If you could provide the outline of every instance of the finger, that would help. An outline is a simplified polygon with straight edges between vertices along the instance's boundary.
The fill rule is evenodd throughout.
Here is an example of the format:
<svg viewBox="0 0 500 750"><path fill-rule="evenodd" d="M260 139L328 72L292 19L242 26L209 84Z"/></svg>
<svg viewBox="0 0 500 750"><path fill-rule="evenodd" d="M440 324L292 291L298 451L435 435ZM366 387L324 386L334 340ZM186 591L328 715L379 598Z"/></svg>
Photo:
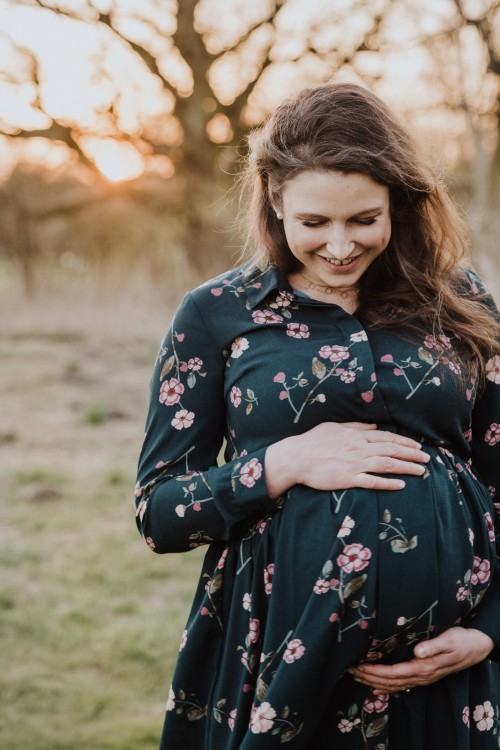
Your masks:
<svg viewBox="0 0 500 750"><path fill-rule="evenodd" d="M363 468L365 472L401 474L405 474L421 476L425 473L426 469L422 464L405 461L388 456L374 456L367 459L363 463Z"/></svg>
<svg viewBox="0 0 500 750"><path fill-rule="evenodd" d="M426 463L430 462L430 455L422 450L394 443L375 442L367 441L369 444L369 449L370 455L378 455L391 457L406 461L412 461Z"/></svg>
<svg viewBox="0 0 500 750"><path fill-rule="evenodd" d="M377 430L377 425L374 423L351 422L347 422L342 425L349 429L355 429L370 430L372 431Z"/></svg>
<svg viewBox="0 0 500 750"><path fill-rule="evenodd" d="M355 676L371 679L376 679L391 683L399 680L402 681L407 680L415 674L415 661L405 661L395 665L373 664L367 664L357 665L347 670ZM417 667L421 666L417 661Z"/></svg>
<svg viewBox="0 0 500 750"><path fill-rule="evenodd" d="M380 442L391 443L396 443L405 446L413 448L421 448L421 443L411 438L387 431L381 430L376 430L376 437L368 436L367 440L376 440Z"/></svg>
<svg viewBox="0 0 500 750"><path fill-rule="evenodd" d="M351 481L348 487L354 487L374 490L387 491L393 491L405 489L406 484L404 480L385 477L362 472L353 476Z"/></svg>

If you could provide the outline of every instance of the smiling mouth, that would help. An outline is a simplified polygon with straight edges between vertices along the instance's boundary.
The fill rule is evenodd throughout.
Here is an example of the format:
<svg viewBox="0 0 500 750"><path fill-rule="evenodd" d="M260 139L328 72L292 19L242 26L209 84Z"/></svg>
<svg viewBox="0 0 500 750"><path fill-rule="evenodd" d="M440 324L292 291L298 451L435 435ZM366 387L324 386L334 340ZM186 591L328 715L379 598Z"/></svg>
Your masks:
<svg viewBox="0 0 500 750"><path fill-rule="evenodd" d="M331 259L324 256L319 256L323 259L329 263L336 266L345 266L350 264L358 258L361 256L357 255L343 260Z"/></svg>

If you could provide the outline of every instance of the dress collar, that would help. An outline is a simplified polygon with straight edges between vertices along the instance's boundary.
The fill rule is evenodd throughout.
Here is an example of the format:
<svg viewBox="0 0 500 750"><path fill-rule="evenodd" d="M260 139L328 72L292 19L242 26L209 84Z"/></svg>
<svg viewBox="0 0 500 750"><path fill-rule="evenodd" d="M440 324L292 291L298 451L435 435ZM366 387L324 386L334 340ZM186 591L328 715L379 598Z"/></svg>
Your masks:
<svg viewBox="0 0 500 750"><path fill-rule="evenodd" d="M253 267L246 270L244 266L242 270L243 277L242 282L245 288L250 309L254 308L259 304L273 291L285 291L289 293L294 293L285 275L275 266L271 266L264 270Z"/></svg>

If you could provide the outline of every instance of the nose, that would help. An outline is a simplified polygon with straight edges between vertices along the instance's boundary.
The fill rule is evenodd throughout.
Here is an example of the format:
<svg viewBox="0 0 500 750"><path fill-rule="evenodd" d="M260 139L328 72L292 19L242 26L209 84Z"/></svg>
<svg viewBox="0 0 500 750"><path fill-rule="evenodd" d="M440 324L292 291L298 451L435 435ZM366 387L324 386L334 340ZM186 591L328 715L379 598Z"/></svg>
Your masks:
<svg viewBox="0 0 500 750"><path fill-rule="evenodd" d="M350 241L344 228L333 228L327 240L326 245L326 249L332 256L334 258L338 260L344 260L351 255L355 248L355 242Z"/></svg>

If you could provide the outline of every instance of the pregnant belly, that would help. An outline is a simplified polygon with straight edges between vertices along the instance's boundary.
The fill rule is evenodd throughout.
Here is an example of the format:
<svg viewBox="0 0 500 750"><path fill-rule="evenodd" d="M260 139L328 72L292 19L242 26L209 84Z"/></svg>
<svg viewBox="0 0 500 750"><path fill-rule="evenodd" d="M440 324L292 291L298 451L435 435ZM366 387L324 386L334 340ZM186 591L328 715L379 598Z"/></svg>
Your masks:
<svg viewBox="0 0 500 750"><path fill-rule="evenodd" d="M367 631L372 635L373 652L388 662L406 658L416 642L433 635L460 621L483 596L489 585L495 548L488 529L489 497L484 487L459 463L436 449L424 478L405 477L406 489L394 492L378 492L354 488L335 492L317 492L307 487L295 487L288 495L281 510L268 525L262 538L262 567L273 560L273 607L287 613L287 620L298 622L311 607L337 627L341 638L354 631Z"/></svg>

